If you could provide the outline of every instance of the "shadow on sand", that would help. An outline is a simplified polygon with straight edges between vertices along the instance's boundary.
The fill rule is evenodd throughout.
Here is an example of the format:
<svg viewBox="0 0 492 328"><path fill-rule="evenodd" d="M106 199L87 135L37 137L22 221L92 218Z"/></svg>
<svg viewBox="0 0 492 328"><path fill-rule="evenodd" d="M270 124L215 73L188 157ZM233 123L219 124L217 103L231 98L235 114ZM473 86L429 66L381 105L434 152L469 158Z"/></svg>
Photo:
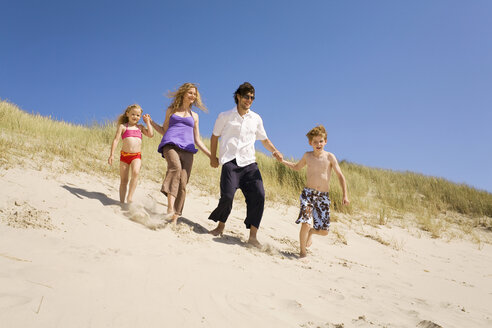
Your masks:
<svg viewBox="0 0 492 328"><path fill-rule="evenodd" d="M77 197L81 199L85 198L96 199L100 201L104 206L115 205L120 205L120 202L116 200L110 198L103 193L99 192L94 192L88 191L84 189L72 187L67 185L64 185L61 187L67 190Z"/></svg>
<svg viewBox="0 0 492 328"><path fill-rule="evenodd" d="M212 240L216 242L231 245L239 245L245 247L252 247L250 245L239 238L239 237L224 234L220 236L215 236ZM192 221L184 217L179 217L176 223L182 223L192 228L192 231L198 234L209 234L210 232L209 230L200 224Z"/></svg>
<svg viewBox="0 0 492 328"><path fill-rule="evenodd" d="M224 244L229 245L237 245L248 248L254 248L256 247L243 240L239 237L231 235L223 234L218 236L215 236L211 239L215 242ZM193 232L202 235L211 233L210 231L199 223L190 220L184 217L178 217L177 224L182 223L190 227ZM275 253L285 258L290 259L299 259L299 254L288 251L275 251ZM264 252L269 253L271 252L271 245L265 244L260 247L256 248Z"/></svg>
<svg viewBox="0 0 492 328"><path fill-rule="evenodd" d="M288 251L280 251L279 254L284 257L288 259L300 259L299 254Z"/></svg>
<svg viewBox="0 0 492 328"><path fill-rule="evenodd" d="M183 223L187 225L192 228L192 231L198 234L207 234L209 233L208 229L207 229L198 223L192 221L184 217L179 217L177 221L179 223Z"/></svg>
<svg viewBox="0 0 492 328"><path fill-rule="evenodd" d="M213 238L213 241L220 243L231 245L239 245L245 247L250 247L250 246L239 238L239 237L223 234L222 236L218 236Z"/></svg>

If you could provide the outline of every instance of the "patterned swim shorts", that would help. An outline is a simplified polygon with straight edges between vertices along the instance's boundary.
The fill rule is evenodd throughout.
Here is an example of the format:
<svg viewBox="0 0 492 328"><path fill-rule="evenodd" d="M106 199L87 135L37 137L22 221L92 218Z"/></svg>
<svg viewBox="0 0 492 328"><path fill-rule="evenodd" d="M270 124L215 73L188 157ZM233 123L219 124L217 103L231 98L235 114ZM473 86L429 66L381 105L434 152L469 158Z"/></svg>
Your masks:
<svg viewBox="0 0 492 328"><path fill-rule="evenodd" d="M314 229L319 230L328 230L330 225L330 206L331 202L329 198L329 192L321 192L314 189L308 188L304 188L300 196L300 210L298 219L296 221L297 224L302 223L310 223L312 217L313 225Z"/></svg>

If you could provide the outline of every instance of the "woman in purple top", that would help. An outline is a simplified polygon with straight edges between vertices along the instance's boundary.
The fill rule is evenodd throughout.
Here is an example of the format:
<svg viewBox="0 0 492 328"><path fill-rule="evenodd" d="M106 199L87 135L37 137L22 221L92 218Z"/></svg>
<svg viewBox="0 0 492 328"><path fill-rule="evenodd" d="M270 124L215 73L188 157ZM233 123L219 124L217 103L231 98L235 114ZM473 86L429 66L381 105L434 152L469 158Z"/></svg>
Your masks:
<svg viewBox="0 0 492 328"><path fill-rule="evenodd" d="M159 145L158 150L167 161L167 172L161 190L168 197L168 206L166 219L172 219L173 224L176 224L177 220L182 214L186 193L186 188L190 175L193 162L193 155L198 151L195 147L195 145L210 158L211 154L200 138L198 114L192 111L193 105L205 112L208 111L202 102L196 85L192 83L185 83L176 91L169 94L173 101L166 111L165 120L162 126L158 125L151 118L150 122L156 131L163 135L161 142Z"/></svg>

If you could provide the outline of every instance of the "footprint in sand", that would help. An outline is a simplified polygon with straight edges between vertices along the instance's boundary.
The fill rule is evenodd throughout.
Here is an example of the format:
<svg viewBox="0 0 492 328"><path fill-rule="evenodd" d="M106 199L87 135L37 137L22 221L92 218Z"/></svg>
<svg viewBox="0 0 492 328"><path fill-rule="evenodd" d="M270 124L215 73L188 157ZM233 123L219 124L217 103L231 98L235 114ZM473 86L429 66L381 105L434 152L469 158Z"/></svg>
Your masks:
<svg viewBox="0 0 492 328"><path fill-rule="evenodd" d="M40 229L52 230L56 229L52 222L48 212L39 210L33 207L27 203L19 201L15 201L14 206L8 209L0 211L0 221L5 223L9 226L16 228L21 228L25 229L29 228Z"/></svg>
<svg viewBox="0 0 492 328"><path fill-rule="evenodd" d="M32 300L28 297L16 295L10 294L2 294L4 293L0 294L0 309L6 309L13 308L27 304Z"/></svg>
<svg viewBox="0 0 492 328"><path fill-rule="evenodd" d="M331 290L323 290L319 293L321 294L320 297L324 299L326 299L330 301L341 301L345 299L345 296L343 295L337 290L329 289Z"/></svg>
<svg viewBox="0 0 492 328"><path fill-rule="evenodd" d="M443 328L443 327L439 325L434 323L434 322L426 320L424 320L420 322L419 323L417 326L419 328Z"/></svg>

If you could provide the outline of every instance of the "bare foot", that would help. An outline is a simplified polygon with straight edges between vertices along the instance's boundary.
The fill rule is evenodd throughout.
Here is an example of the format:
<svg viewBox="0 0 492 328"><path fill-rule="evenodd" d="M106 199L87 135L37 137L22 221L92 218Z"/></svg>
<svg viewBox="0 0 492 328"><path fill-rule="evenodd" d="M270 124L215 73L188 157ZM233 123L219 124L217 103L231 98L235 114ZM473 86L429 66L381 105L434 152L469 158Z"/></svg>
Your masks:
<svg viewBox="0 0 492 328"><path fill-rule="evenodd" d="M301 252L300 253L299 258L303 258L307 257L307 253L303 252L305 253Z"/></svg>
<svg viewBox="0 0 492 328"><path fill-rule="evenodd" d="M176 226L178 218L179 218L179 215L175 214L173 214L171 222L173 225L174 226Z"/></svg>
<svg viewBox="0 0 492 328"><path fill-rule="evenodd" d="M163 216L163 220L164 220L169 222L173 220L175 213L173 212L169 212L171 213L167 213Z"/></svg>
<svg viewBox="0 0 492 328"><path fill-rule="evenodd" d="M311 246L312 244L312 232L310 228L308 235L308 238L306 242L306 248Z"/></svg>
<svg viewBox="0 0 492 328"><path fill-rule="evenodd" d="M255 247L260 248L262 247L261 243L254 237L250 237L248 241L248 245L249 244Z"/></svg>
<svg viewBox="0 0 492 328"><path fill-rule="evenodd" d="M214 229L209 232L211 234L215 236L221 236L223 233L225 226L225 224L221 222L219 222L218 226Z"/></svg>

